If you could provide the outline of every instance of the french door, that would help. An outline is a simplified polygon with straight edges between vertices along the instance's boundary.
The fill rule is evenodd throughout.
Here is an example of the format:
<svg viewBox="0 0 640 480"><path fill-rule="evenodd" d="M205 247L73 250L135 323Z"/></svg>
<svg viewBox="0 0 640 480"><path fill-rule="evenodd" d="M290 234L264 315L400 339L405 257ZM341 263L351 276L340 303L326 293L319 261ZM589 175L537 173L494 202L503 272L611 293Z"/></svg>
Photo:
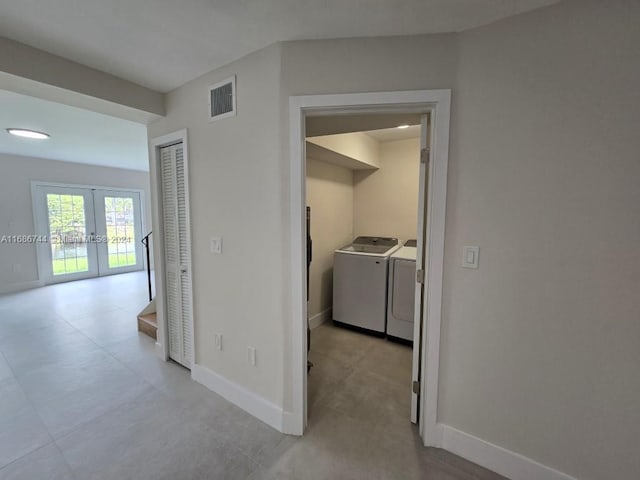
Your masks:
<svg viewBox="0 0 640 480"><path fill-rule="evenodd" d="M96 243L100 275L106 275L143 269L142 242L142 230L140 196L139 192L130 192L106 190L94 190L95 217L97 238L102 241Z"/></svg>
<svg viewBox="0 0 640 480"><path fill-rule="evenodd" d="M141 240L142 232L141 201L139 192L43 185L34 185L34 200L35 220L38 243L38 256L41 274L46 284L69 281L143 269Z"/></svg>

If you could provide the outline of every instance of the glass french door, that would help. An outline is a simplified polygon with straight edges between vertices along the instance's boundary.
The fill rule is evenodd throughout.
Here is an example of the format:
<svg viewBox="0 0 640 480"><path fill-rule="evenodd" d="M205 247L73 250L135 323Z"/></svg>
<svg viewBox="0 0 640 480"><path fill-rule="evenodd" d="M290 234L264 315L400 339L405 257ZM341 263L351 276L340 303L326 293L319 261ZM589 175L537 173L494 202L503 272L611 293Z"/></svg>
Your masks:
<svg viewBox="0 0 640 480"><path fill-rule="evenodd" d="M95 225L93 195L91 190L62 187L39 188L36 205L37 211L38 238L47 240L39 244L45 250L46 268L43 268L47 284L59 281L75 280L97 276L99 272L96 251L96 243L89 241L95 234Z"/></svg>
<svg viewBox="0 0 640 480"><path fill-rule="evenodd" d="M142 237L140 195L136 192L124 192L105 190L94 190L94 197L98 242L96 241L100 274L104 275L138 270L142 269Z"/></svg>
<svg viewBox="0 0 640 480"><path fill-rule="evenodd" d="M41 275L46 283L55 283L139 270L143 268L142 249L140 241L142 237L142 223L140 193L132 192L39 185L34 188L34 195L37 237L46 241L38 242L38 254Z"/></svg>

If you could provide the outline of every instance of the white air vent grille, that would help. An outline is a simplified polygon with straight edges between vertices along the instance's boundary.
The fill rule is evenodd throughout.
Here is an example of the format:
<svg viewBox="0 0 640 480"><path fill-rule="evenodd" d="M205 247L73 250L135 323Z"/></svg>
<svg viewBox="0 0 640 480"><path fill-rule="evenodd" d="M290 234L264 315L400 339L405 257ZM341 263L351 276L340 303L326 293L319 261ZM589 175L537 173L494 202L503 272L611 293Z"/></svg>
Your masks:
<svg viewBox="0 0 640 480"><path fill-rule="evenodd" d="M225 118L236 114L236 92L235 86L236 82L235 75L221 82L219 82L209 87L209 117L210 121Z"/></svg>

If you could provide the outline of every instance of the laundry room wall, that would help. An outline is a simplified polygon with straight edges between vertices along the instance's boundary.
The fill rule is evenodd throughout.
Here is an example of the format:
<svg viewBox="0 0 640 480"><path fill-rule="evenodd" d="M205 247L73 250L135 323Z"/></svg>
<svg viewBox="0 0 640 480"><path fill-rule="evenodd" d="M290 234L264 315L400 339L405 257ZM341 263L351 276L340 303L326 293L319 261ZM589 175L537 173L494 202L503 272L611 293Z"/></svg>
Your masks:
<svg viewBox="0 0 640 480"><path fill-rule="evenodd" d="M309 314L312 327L330 318L332 302L333 270L334 250L352 241L354 224L354 202L353 171L325 162L307 158L307 174L306 183L307 203L311 208L311 232L313 243L313 255L310 270L310 293Z"/></svg>
<svg viewBox="0 0 640 480"><path fill-rule="evenodd" d="M376 170L354 172L354 235L397 237L402 242L416 238L418 201L420 138L412 138L403 140L380 142L379 149L380 168Z"/></svg>

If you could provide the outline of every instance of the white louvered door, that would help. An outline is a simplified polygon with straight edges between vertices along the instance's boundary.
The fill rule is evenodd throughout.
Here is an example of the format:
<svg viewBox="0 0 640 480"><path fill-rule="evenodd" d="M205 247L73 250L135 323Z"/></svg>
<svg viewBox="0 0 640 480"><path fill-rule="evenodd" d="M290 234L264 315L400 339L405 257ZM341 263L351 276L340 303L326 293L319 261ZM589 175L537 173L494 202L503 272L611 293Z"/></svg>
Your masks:
<svg viewBox="0 0 640 480"><path fill-rule="evenodd" d="M191 291L189 231L188 216L188 203L186 185L187 179L183 151L183 145L181 143L161 148L160 162L162 194L164 255L165 259L165 299L168 330L169 357L190 369L193 356L192 306Z"/></svg>

